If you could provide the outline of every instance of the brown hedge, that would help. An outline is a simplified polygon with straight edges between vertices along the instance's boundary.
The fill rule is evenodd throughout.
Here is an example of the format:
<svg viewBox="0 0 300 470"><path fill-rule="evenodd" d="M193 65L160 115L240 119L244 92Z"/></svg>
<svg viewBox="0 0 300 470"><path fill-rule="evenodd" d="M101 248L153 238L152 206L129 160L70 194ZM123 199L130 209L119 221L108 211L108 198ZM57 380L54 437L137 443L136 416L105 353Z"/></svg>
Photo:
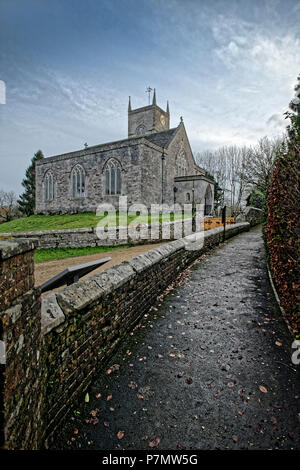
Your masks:
<svg viewBox="0 0 300 470"><path fill-rule="evenodd" d="M300 206L300 144L293 143L288 145L288 152L280 155L276 158L270 186L267 199L267 221L265 231L270 267L273 279L282 305L284 309L289 323L293 330L298 334L300 333L300 293L299 276L300 254L299 256L300 232L299 212Z"/></svg>

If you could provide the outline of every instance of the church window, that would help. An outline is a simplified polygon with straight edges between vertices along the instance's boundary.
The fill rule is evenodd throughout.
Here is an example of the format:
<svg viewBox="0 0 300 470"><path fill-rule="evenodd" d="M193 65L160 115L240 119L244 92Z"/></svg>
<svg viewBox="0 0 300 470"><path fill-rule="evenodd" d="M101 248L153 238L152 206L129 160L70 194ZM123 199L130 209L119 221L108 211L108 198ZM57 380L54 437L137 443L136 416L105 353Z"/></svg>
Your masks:
<svg viewBox="0 0 300 470"><path fill-rule="evenodd" d="M105 194L108 195L116 195L121 194L121 167L118 161L113 159L111 159L107 164L105 171Z"/></svg>
<svg viewBox="0 0 300 470"><path fill-rule="evenodd" d="M176 158L176 176L186 176L187 174L186 161L186 157L185 152L183 146L183 142L179 151Z"/></svg>
<svg viewBox="0 0 300 470"><path fill-rule="evenodd" d="M54 199L55 193L55 185L53 173L50 169L46 174L44 180L44 197L45 201L51 201Z"/></svg>
<svg viewBox="0 0 300 470"><path fill-rule="evenodd" d="M206 189L205 195L204 206L204 215L211 215L212 211L212 191L210 185L208 185Z"/></svg>
<svg viewBox="0 0 300 470"><path fill-rule="evenodd" d="M85 174L84 170L81 165L77 165L73 168L71 177L72 181L72 194L74 198L83 197L85 196Z"/></svg>
<svg viewBox="0 0 300 470"><path fill-rule="evenodd" d="M144 125L142 124L140 125L136 128L136 134L137 136L142 135L144 135L146 133L146 129Z"/></svg>
<svg viewBox="0 0 300 470"><path fill-rule="evenodd" d="M187 193L186 196L186 202L190 202L190 193Z"/></svg>

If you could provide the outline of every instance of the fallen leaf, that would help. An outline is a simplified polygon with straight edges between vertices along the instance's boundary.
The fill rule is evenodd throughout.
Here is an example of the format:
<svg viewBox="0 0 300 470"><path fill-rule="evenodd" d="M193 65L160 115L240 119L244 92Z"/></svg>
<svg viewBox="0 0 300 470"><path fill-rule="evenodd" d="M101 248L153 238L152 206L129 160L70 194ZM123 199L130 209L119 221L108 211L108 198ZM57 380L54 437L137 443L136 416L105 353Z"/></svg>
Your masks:
<svg viewBox="0 0 300 470"><path fill-rule="evenodd" d="M89 393L86 393L85 398L85 402L88 403L89 401Z"/></svg>
<svg viewBox="0 0 300 470"><path fill-rule="evenodd" d="M112 407L111 407L108 409L112 412L114 412L116 410Z"/></svg>
<svg viewBox="0 0 300 470"><path fill-rule="evenodd" d="M276 341L275 344L279 347L283 346L282 345L282 343L278 341Z"/></svg>
<svg viewBox="0 0 300 470"><path fill-rule="evenodd" d="M227 386L231 388L234 387L234 383L233 382L229 382L228 381Z"/></svg>
<svg viewBox="0 0 300 470"><path fill-rule="evenodd" d="M233 435L232 438L234 442L237 442L238 441L238 437L235 435Z"/></svg>
<svg viewBox="0 0 300 470"><path fill-rule="evenodd" d="M77 427L75 430L74 428L74 434L77 435L79 431L78 431Z"/></svg>
<svg viewBox="0 0 300 470"><path fill-rule="evenodd" d="M137 394L137 398L141 400L145 399L144 398L144 396L140 394Z"/></svg>
<svg viewBox="0 0 300 470"><path fill-rule="evenodd" d="M191 377L187 377L189 378L186 378L185 382L188 384L192 384L193 383L193 379Z"/></svg>
<svg viewBox="0 0 300 470"><path fill-rule="evenodd" d="M112 395L110 395L107 397L107 401L110 401L112 399Z"/></svg>
<svg viewBox="0 0 300 470"><path fill-rule="evenodd" d="M149 442L149 447L152 448L157 447L160 443L160 438L158 437L156 437Z"/></svg>
<svg viewBox="0 0 300 470"><path fill-rule="evenodd" d="M97 393L99 394L96 394L96 398L99 399L101 398L101 393Z"/></svg>
<svg viewBox="0 0 300 470"><path fill-rule="evenodd" d="M260 391L264 393L268 393L268 391L266 387L262 385L259 386Z"/></svg>
<svg viewBox="0 0 300 470"><path fill-rule="evenodd" d="M255 432L259 434L263 434L263 430L261 425L259 424L258 424L255 426L254 427Z"/></svg>
<svg viewBox="0 0 300 470"><path fill-rule="evenodd" d="M103 421L105 422L103 423L105 427L109 427L109 423L107 421Z"/></svg>
<svg viewBox="0 0 300 470"><path fill-rule="evenodd" d="M128 386L130 389L134 389L138 386L137 385L134 381L130 381L128 385Z"/></svg>
<svg viewBox="0 0 300 470"><path fill-rule="evenodd" d="M119 439L123 439L124 435L125 435L124 431L119 431L117 434L117 438Z"/></svg>

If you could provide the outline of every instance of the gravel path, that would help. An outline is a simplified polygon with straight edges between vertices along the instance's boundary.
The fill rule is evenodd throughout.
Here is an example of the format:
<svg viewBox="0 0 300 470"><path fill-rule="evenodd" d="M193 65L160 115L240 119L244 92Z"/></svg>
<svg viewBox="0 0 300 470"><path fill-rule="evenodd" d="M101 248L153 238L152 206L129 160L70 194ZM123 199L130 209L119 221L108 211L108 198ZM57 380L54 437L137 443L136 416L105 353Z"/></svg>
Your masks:
<svg viewBox="0 0 300 470"><path fill-rule="evenodd" d="M202 258L186 271L181 276L158 301L110 363L111 374L98 374L89 391L90 402L80 405L57 438L55 448L108 449L273 449L299 449L300 395L299 367L291 362L291 347L292 339L275 302L267 276L261 231L256 229L232 239Z"/></svg>
<svg viewBox="0 0 300 470"><path fill-rule="evenodd" d="M35 264L35 285L38 286L45 282L68 267L89 262L92 261L107 257L111 257L111 260L99 268L82 277L87 278L124 261L129 258L136 256L144 252L162 245L164 243L158 243L156 244L138 245L131 247L114 249L109 251L96 253L89 255L79 256L42 262ZM64 286L59 289L55 289L55 291L65 288Z"/></svg>

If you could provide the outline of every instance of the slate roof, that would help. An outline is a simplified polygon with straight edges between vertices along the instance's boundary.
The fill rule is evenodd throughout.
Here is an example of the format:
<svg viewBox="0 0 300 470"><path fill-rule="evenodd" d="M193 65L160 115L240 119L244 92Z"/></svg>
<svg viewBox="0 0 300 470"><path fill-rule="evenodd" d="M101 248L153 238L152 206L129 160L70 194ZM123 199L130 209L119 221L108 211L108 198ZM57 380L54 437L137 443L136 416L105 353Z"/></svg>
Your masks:
<svg viewBox="0 0 300 470"><path fill-rule="evenodd" d="M178 128L177 127L168 130L155 133L151 134L144 135L143 137L154 144L155 144L163 148L167 148L172 140Z"/></svg>
<svg viewBox="0 0 300 470"><path fill-rule="evenodd" d="M96 145L87 147L87 148L76 151L70 152L63 154L59 154L54 156L50 156L38 161L37 164L40 165L47 163L50 159L53 160L65 158L69 158L73 156L81 156L81 154L85 154L89 151L96 149L100 149L103 147L110 145L114 145L129 142L143 138L147 139L148 141L161 147L162 148L167 148L171 142L178 128L178 127L168 130L146 135L135 136L120 140Z"/></svg>

